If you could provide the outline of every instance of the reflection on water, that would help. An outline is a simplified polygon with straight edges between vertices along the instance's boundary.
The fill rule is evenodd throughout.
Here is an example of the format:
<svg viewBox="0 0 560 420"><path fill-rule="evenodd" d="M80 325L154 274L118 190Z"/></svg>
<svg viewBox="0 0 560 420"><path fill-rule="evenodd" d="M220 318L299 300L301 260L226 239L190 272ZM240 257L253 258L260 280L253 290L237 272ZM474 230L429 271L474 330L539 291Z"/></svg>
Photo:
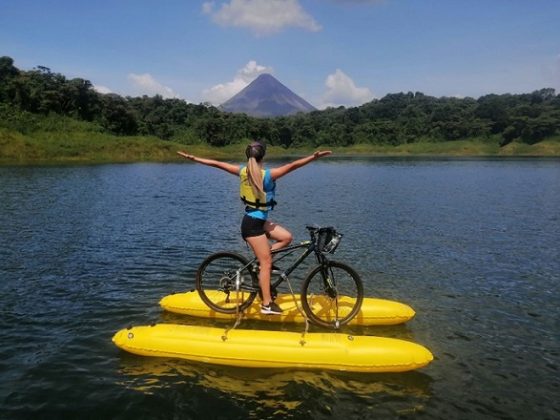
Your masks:
<svg viewBox="0 0 560 420"><path fill-rule="evenodd" d="M160 390L187 383L216 391L224 398L230 398L250 402L252 415L274 412L277 415L297 416L304 413L339 414L337 406L344 401L361 401L369 404L391 399L406 401L398 410L400 414L422 410L431 392L430 386L432 381L428 375L416 371L406 375L390 374L380 374L374 375L336 372L292 371L269 369L246 369L212 366L163 358L143 358L124 356L121 359L119 384L125 386L138 392L152 394ZM310 402L310 394L314 396Z"/></svg>

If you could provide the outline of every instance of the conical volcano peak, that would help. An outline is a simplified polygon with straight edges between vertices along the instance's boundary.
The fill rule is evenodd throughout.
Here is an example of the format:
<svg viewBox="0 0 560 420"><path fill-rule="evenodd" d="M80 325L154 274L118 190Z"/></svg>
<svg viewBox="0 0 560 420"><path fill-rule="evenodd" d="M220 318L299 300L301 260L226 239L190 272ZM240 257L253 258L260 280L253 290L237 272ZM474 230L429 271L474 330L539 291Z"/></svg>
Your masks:
<svg viewBox="0 0 560 420"><path fill-rule="evenodd" d="M279 81L270 74L268 73L263 73L259 75L254 80L254 82L258 81L265 82L269 82L273 83L276 82L276 83L280 83Z"/></svg>
<svg viewBox="0 0 560 420"><path fill-rule="evenodd" d="M290 115L300 112L308 112L316 110L312 105L294 93L270 74L264 72L237 94L221 105L221 109L226 112L239 113L245 113L251 116L260 117L270 117Z"/></svg>

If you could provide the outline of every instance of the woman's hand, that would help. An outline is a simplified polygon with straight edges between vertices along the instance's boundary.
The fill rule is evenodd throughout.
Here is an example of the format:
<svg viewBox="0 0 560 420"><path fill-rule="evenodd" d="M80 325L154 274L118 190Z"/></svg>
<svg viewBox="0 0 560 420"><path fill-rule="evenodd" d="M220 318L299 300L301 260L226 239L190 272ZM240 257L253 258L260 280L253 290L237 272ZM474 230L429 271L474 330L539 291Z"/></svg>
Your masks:
<svg viewBox="0 0 560 420"><path fill-rule="evenodd" d="M177 151L177 155L178 154L182 156L187 159L195 161L195 156L182 151Z"/></svg>
<svg viewBox="0 0 560 420"><path fill-rule="evenodd" d="M218 161L213 159L209 159L197 157L184 151L177 151L177 154L185 158L194 162L213 167L220 169L237 176L239 175L240 167L239 165L232 164L225 162Z"/></svg>
<svg viewBox="0 0 560 420"><path fill-rule="evenodd" d="M322 157L332 154L332 151L317 151L313 153L313 154L286 164L276 168L271 168L271 175L273 180L278 179L291 172L303 166L308 164L313 161Z"/></svg>
<svg viewBox="0 0 560 420"><path fill-rule="evenodd" d="M321 158L322 157L327 156L333 153L331 152L333 151L317 151L313 153L314 158L317 159Z"/></svg>

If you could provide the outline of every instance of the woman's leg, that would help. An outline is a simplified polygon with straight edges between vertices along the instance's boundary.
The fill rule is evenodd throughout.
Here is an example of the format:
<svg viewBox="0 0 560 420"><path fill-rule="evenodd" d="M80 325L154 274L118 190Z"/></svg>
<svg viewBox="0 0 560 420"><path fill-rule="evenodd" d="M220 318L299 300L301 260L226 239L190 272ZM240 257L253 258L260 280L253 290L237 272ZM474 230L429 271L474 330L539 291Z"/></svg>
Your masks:
<svg viewBox="0 0 560 420"><path fill-rule="evenodd" d="M263 305L269 305L271 301L270 288L271 266L272 257L271 256L271 249L266 235L259 235L245 238L246 242L250 245L255 255L259 262L260 267L259 282L262 294L262 301Z"/></svg>
<svg viewBox="0 0 560 420"><path fill-rule="evenodd" d="M293 238L292 234L288 230L276 223L269 221L265 221L264 228L269 238L275 241L271 248L273 250L281 249L287 246L292 242Z"/></svg>

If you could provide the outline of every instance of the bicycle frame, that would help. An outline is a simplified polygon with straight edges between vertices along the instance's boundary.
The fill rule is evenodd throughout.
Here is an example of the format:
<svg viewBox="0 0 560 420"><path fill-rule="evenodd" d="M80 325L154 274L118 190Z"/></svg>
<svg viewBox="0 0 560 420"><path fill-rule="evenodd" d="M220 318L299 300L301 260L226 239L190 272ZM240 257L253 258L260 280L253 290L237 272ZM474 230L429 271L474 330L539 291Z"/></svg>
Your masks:
<svg viewBox="0 0 560 420"><path fill-rule="evenodd" d="M283 258L299 248L306 248L304 251L291 266L279 273L274 273L279 277L277 281L271 282L271 289L274 289L282 283L287 280L289 275L305 260L313 253L315 253L318 264L324 267L327 257L317 250L314 241L308 240L295 245L291 245L287 247L271 251L273 258L273 263ZM242 286L242 282L240 279L242 271L250 267L252 270L256 271L256 264L258 260L255 256L248 264L242 267L237 271L236 280L236 285L238 289L242 287L247 290L253 292L258 292L259 288L258 285L253 285L249 288L245 285ZM323 278L329 284L328 274L323 271ZM286 254L279 258L274 257L280 254ZM329 286L333 287L330 283Z"/></svg>
<svg viewBox="0 0 560 420"><path fill-rule="evenodd" d="M359 312L363 297L363 285L358 274L347 264L331 260L328 255L334 253L342 236L332 227L322 227L307 226L311 237L309 240L271 251L273 266L271 273L270 292L273 299L279 295L279 287L285 280L295 302L296 298L289 277L311 254L315 255L316 260L303 280L300 293L301 309L296 301L296 307L318 325L326 327L345 325ZM212 309L218 312L234 314L246 309L252 304L257 294L261 294L259 261L254 255L250 260L236 253L224 251L213 254L205 259L197 271L196 280L196 287L203 301ZM277 268L285 257L291 257L285 262L286 269Z"/></svg>

